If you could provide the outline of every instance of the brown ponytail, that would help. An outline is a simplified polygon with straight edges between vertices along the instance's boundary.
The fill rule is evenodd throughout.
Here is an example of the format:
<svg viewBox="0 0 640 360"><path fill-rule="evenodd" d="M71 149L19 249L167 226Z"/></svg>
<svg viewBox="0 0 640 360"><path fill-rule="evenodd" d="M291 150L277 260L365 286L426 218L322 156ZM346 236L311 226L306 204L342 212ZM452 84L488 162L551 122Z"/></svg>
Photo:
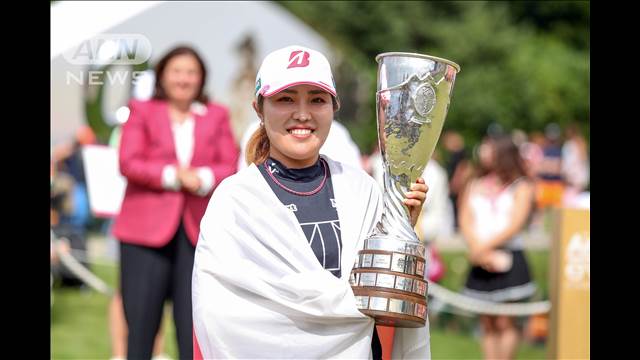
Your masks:
<svg viewBox="0 0 640 360"><path fill-rule="evenodd" d="M247 144L245 156L245 160L248 166L252 163L259 164L267 160L270 150L270 144L263 121L257 130L253 133ZM264 100L263 96L259 95L257 101L257 108L261 113L263 110L263 104Z"/></svg>
<svg viewBox="0 0 640 360"><path fill-rule="evenodd" d="M260 126L253 134L247 144L246 152L245 156L245 160L248 165L252 163L257 164L264 162L267 158L269 154L270 148L270 144L264 125L260 125Z"/></svg>

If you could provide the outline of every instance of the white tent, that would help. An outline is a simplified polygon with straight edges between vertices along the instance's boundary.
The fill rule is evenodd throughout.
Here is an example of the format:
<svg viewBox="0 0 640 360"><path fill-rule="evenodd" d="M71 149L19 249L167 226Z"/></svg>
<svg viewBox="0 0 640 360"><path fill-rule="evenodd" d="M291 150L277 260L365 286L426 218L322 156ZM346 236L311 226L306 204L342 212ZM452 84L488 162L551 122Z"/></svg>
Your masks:
<svg viewBox="0 0 640 360"><path fill-rule="evenodd" d="M270 2L166 2L162 1L140 2L62 2L51 4L51 141L52 145L69 138L77 127L87 122L84 107L85 86L89 79L88 75L80 79L80 73L86 74L89 69L87 65L72 64L63 54L93 37L105 34L139 34L149 40L151 48L150 64L154 64L162 54L177 44L187 44L195 47L205 59L208 71L207 92L217 101L229 106L231 101L230 90L243 62L236 50L240 42L249 34L255 40L257 64L269 51L292 44L302 45L324 52L332 62L332 54L325 40L300 20L278 5ZM109 91L106 102L123 103L129 95L124 86L116 87Z"/></svg>

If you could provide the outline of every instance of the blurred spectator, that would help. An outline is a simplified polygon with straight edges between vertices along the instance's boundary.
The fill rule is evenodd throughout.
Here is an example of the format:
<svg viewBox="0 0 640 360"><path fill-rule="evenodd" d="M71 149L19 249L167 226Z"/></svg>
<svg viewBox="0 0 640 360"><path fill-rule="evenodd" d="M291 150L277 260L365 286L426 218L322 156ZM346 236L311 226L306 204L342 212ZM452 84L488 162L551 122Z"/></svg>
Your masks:
<svg viewBox="0 0 640 360"><path fill-rule="evenodd" d="M533 295L536 287L531 280L529 269L524 253L524 239L522 233L527 224L532 209L534 196L534 185L526 175L525 168L518 149L509 136L499 136L485 139L479 147L480 176L470 183L463 194L460 204L460 228L469 248L469 258L473 266L470 271L463 291L466 295L487 301L498 302L521 301ZM486 359L511 359L515 357L519 334L513 317L481 315L482 347Z"/></svg>
<svg viewBox="0 0 640 360"><path fill-rule="evenodd" d="M463 137L457 132L453 130L447 130L442 137L442 144L445 150L449 153L448 160L445 166L449 177L449 182L450 198L453 206L454 216L454 227L458 228L458 198L472 174L473 170L466 151Z"/></svg>
<svg viewBox="0 0 640 360"><path fill-rule="evenodd" d="M437 249L437 243L438 239L448 239L452 237L454 233L454 221L453 206L449 197L449 190L447 174L443 167L439 164L437 152L434 152L434 156L429 161L422 175L429 187L429 192L424 204L419 220L416 226L417 233L427 246L427 277L429 281L438 282L444 275L444 263L441 258Z"/></svg>
<svg viewBox="0 0 640 360"><path fill-rule="evenodd" d="M377 142L375 147L371 154L367 156L363 156L362 161L363 167L367 173L371 175L382 189L384 185L383 174L383 161L381 153Z"/></svg>
<svg viewBox="0 0 640 360"><path fill-rule="evenodd" d="M69 247L73 250L85 252L87 248L87 228L92 218L91 216L82 156L82 147L96 142L95 134L89 126L83 126L78 128L72 141L57 145L53 151L53 173L51 199L52 211L55 221L52 225L52 230L57 237L63 237L69 240ZM60 273L63 285L76 286L82 286L82 281L63 267ZM88 263L84 259L80 262L88 268Z"/></svg>
<svg viewBox="0 0 640 360"><path fill-rule="evenodd" d="M82 233L82 237L91 218L90 212L82 154L82 146L93 144L97 141L95 135L90 127L85 125L77 129L74 139L69 143L65 143L58 146L54 151L54 161L57 172L69 174L73 179L74 183L72 192L73 206L71 213L63 215L60 220L61 224L69 224Z"/></svg>
<svg viewBox="0 0 640 360"><path fill-rule="evenodd" d="M539 132L532 132L527 140L519 146L521 154L523 158L528 176L535 178L540 170L540 164L544 156L543 149L545 142L546 142L543 134Z"/></svg>
<svg viewBox="0 0 640 360"><path fill-rule="evenodd" d="M128 330L122 300L122 295L119 287L115 292L109 304L109 330L111 342L111 360L121 360L126 359ZM155 73L151 70L147 70L142 73L134 84L132 91L132 98L139 100L147 100L151 99L155 85ZM126 108L126 118L115 117L118 122L112 130L109 140L109 146L119 151L119 147L122 133L122 128L128 119L130 109ZM114 218L109 218L105 225L107 236L107 253L112 255L119 262L119 247L118 240L112 235L112 229ZM162 319L154 342L153 355L152 360L157 360L166 359L167 357L164 353L164 326L165 322Z"/></svg>
<svg viewBox="0 0 640 360"><path fill-rule="evenodd" d="M505 133L504 129L502 125L496 122L493 122L488 125L487 130L487 135L492 138L497 138L505 134Z"/></svg>
<svg viewBox="0 0 640 360"><path fill-rule="evenodd" d="M562 203L565 185L562 170L561 128L556 124L552 123L545 127L545 144L543 148L543 157L539 165L537 174L538 178L536 190L536 196L538 207L541 208L560 206Z"/></svg>
<svg viewBox="0 0 640 360"><path fill-rule="evenodd" d="M436 241L440 238L448 238L452 236L454 231L453 207L449 198L449 188L446 170L439 164L438 157L438 153L434 151L434 154L427 164L422 176L429 187L429 193L425 201L419 221L416 227L424 241L431 243Z"/></svg>
<svg viewBox="0 0 640 360"><path fill-rule="evenodd" d="M512 139L515 145L516 145L520 150L523 145L527 143L528 139L527 133L520 129L514 129L511 134ZM521 154L522 156L522 151Z"/></svg>
<svg viewBox="0 0 640 360"><path fill-rule="evenodd" d="M589 181L589 163L587 145L585 138L581 134L580 129L577 123L571 123L566 130L566 139L562 147L562 173L566 183L566 189L563 204L570 205L576 201L580 202L579 195L587 188Z"/></svg>

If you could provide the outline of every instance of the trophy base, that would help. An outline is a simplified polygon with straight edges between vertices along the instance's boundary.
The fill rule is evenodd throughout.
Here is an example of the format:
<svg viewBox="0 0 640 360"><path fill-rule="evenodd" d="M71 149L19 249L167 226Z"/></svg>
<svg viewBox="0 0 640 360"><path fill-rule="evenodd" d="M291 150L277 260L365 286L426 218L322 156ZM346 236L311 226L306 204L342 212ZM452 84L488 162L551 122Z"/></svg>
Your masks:
<svg viewBox="0 0 640 360"><path fill-rule="evenodd" d="M374 318L377 325L399 327L416 328L425 326L427 314L427 305L425 297L410 295L410 296L387 291L374 290L357 287L352 287L357 303L358 309L363 313Z"/></svg>
<svg viewBox="0 0 640 360"><path fill-rule="evenodd" d="M388 312L371 310L359 310L363 313L375 319L375 325L388 326L402 328L419 328L425 326L426 320L418 317L411 316L400 314L393 314L391 317Z"/></svg>

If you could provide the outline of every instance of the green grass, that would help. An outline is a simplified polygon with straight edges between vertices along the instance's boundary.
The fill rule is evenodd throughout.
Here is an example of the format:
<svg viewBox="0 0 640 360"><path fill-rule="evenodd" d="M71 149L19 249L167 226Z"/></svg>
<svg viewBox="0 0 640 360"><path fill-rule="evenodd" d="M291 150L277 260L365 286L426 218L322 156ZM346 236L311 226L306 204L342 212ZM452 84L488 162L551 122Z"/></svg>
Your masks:
<svg viewBox="0 0 640 360"><path fill-rule="evenodd" d="M54 287L54 303L51 314L51 339L52 359L109 359L111 355L108 327L108 307L110 298L93 291ZM477 317L465 317L447 314L441 314L430 323L432 359L478 359L482 357L478 338L474 337L477 321ZM463 285L468 267L464 252L448 252L442 254L446 267L446 274L440 284L457 291ZM534 279L539 286L539 294L546 294L547 284L547 251L537 251L527 253ZM166 312L164 321L165 341L165 353L177 360L177 346L175 342L175 332L170 312ZM517 359L546 359L545 348L522 343L517 354ZM97 275L114 288L117 283L117 266L94 265L93 269Z"/></svg>
<svg viewBox="0 0 640 360"><path fill-rule="evenodd" d="M480 339L476 337L477 329L477 317L469 317L442 313L431 321L431 347L433 359L478 359L482 358ZM470 267L465 251L441 252L446 269L445 277L439 283L451 290L460 290L463 286ZM533 279L538 287L538 290L532 301L548 299L548 251L529 251L525 253ZM516 359L546 359L546 348L542 346L529 344L521 341Z"/></svg>
<svg viewBox="0 0 640 360"><path fill-rule="evenodd" d="M51 359L109 359L111 355L111 347L108 322L108 309L110 298L106 296L91 290L80 290L73 288L64 288L54 287L54 303L51 313ZM177 346L175 340L175 330L169 311L166 311L164 319L165 343L164 352L172 358L177 360ZM117 267L104 265L100 266L93 265L92 270L113 288L116 288L118 274Z"/></svg>
<svg viewBox="0 0 640 360"><path fill-rule="evenodd" d="M430 331L431 339L431 349L432 359L436 360L451 359L482 359L482 355L480 343L480 339L462 333L458 331L439 329L432 324ZM539 360L546 359L546 350L544 347L521 343L517 351L516 359L524 359Z"/></svg>

